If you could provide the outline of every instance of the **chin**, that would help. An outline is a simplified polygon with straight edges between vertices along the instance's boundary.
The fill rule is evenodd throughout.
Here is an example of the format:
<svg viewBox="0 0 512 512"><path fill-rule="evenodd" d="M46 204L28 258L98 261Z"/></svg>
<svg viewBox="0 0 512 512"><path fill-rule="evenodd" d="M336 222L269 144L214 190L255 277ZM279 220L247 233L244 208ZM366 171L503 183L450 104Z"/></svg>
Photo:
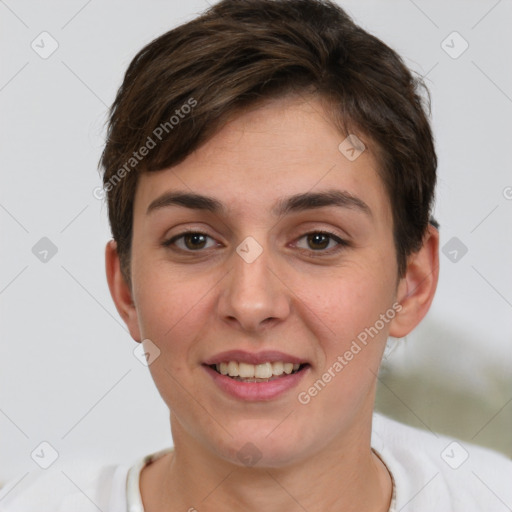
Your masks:
<svg viewBox="0 0 512 512"><path fill-rule="evenodd" d="M286 466L301 458L298 450L302 450L304 446L304 440L298 433L298 429L292 430L283 428L280 432L278 421L269 426L269 422L265 422L265 426L261 426L249 430L239 429L239 433L233 433L233 437L225 438L223 445L218 446L217 450L222 458L240 467L261 468L277 468Z"/></svg>

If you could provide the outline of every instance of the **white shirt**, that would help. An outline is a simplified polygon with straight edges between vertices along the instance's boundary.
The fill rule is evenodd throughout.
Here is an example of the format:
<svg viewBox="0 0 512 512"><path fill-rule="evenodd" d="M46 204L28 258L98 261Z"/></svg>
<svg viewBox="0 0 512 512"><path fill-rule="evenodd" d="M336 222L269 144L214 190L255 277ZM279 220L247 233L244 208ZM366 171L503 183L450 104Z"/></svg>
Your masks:
<svg viewBox="0 0 512 512"><path fill-rule="evenodd" d="M500 454L474 445L404 425L374 413L372 440L372 446L388 468L394 480L394 501L389 512L501 512L510 511L512 507L512 461ZM132 466L116 465L99 468L75 468L74 474L80 474L81 485L77 486L66 472L48 470L34 478L16 479L0 491L0 512L99 512L143 512L139 486L139 477L142 467L170 450L166 449L143 458Z"/></svg>

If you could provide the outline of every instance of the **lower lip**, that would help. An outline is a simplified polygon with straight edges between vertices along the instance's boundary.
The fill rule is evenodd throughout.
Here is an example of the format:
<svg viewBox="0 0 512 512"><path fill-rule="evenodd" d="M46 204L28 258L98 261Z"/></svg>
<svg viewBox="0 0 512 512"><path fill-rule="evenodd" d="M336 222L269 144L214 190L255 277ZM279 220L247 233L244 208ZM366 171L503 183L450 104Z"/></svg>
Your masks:
<svg viewBox="0 0 512 512"><path fill-rule="evenodd" d="M247 382L239 381L223 375L206 365L202 366L212 378L219 388L227 394L238 399L250 401L264 401L271 400L278 397L298 385L298 384L309 370L309 366L307 366L297 373L291 374L266 382Z"/></svg>

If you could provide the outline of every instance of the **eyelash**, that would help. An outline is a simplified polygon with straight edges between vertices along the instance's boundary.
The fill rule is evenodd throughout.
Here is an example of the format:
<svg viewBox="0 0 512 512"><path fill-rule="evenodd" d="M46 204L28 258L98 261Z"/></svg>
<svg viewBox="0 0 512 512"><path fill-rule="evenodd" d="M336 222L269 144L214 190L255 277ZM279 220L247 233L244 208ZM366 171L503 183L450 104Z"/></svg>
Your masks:
<svg viewBox="0 0 512 512"><path fill-rule="evenodd" d="M318 250L310 249L300 249L301 251L308 252L310 256L315 257L329 256L337 253L347 247L350 247L350 243L342 239L333 233L326 231L321 230L317 231L313 231L306 233L297 239L297 241L312 235L325 235L338 244L336 246L326 250L322 249ZM199 235L212 239L214 239L207 234L199 231L186 231L176 235L162 244L164 247L169 248L177 241L188 235ZM209 249L196 249L198 250L183 249L178 247L178 250L187 253L196 253L204 252Z"/></svg>

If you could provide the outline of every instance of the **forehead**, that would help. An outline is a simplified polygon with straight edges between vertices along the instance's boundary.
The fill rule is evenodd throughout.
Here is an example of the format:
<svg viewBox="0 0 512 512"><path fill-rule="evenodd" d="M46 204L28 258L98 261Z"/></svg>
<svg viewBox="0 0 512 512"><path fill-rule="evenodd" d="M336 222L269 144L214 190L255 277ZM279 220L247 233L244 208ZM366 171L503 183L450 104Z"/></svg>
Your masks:
<svg viewBox="0 0 512 512"><path fill-rule="evenodd" d="M382 182L377 172L377 160L368 148L355 160L347 159L347 153L339 149L346 137L339 132L328 117L320 101L313 98L288 98L268 102L239 115L229 122L212 138L178 165L170 169L142 174L139 179L135 204L135 215L145 215L150 204L165 192L178 190L217 198L236 216L253 214L257 211L270 215L282 198L303 193L337 189L359 198L371 207L376 222L389 223L391 218L389 201Z"/></svg>

